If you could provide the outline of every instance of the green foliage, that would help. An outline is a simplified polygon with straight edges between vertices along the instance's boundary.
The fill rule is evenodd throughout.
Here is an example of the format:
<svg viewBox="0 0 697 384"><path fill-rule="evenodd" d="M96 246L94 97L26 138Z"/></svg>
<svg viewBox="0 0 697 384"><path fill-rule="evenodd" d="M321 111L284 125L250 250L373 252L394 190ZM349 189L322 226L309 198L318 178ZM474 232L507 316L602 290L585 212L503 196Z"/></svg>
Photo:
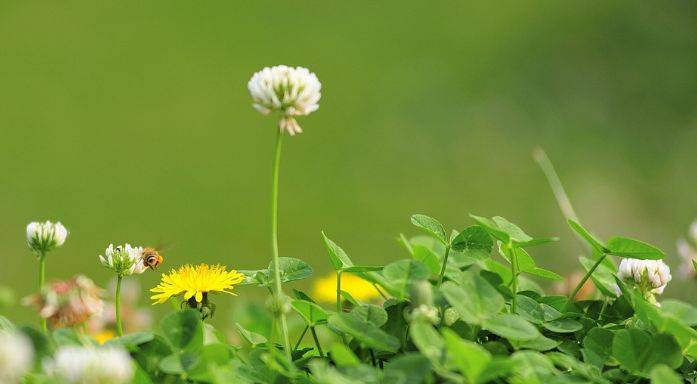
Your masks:
<svg viewBox="0 0 697 384"><path fill-rule="evenodd" d="M296 258L284 257L280 257L279 262L281 281L284 283L304 279L310 277L312 274L312 268L304 261ZM256 270L244 270L238 271L245 276L245 281L242 283L248 285L253 284L265 287L268 287L272 284L274 271L273 267L273 263L272 261L266 269Z"/></svg>
<svg viewBox="0 0 697 384"><path fill-rule="evenodd" d="M614 237L608 240L608 253L618 256L637 259L653 259L655 260L665 258L665 253L659 249L651 245L641 241L624 237Z"/></svg>
<svg viewBox="0 0 697 384"><path fill-rule="evenodd" d="M247 328L235 322L237 343L229 343L224 334L202 320L200 312L189 309L168 314L161 320L158 332L138 332L108 341L107 346L125 348L135 361L135 383L348 383L426 384L433 383L543 383L667 383L694 382L697 365L697 308L677 300L665 300L660 307L646 299L638 287L619 281L607 255L621 254L647 258L662 258L663 252L639 241L616 237L604 244L576 222L568 221L571 228L592 247L593 254L579 258L599 292L595 298L577 302L565 296L547 295L527 277L556 280L562 278L552 271L538 267L526 248L545 243L550 239L535 239L502 217L486 218L472 216L476 223L450 235L437 220L416 214L411 221L428 235L400 238L406 256L383 267L356 267L343 249L323 234L330 263L338 273L352 273L379 287L388 297L384 300L356 300L343 285L341 306L321 306L308 294L295 290L294 299L286 302L290 322L297 325L298 342L288 358L278 343L278 332L260 324L272 318L257 304L242 308ZM68 345L96 347L96 343L79 331L59 328L47 337L31 328L18 328L29 338L41 360L51 357L57 347ZM312 268L300 259L281 258L281 275L284 283L311 276ZM272 275L271 268L245 272L249 282L267 289ZM1 328L12 330L16 326L2 318ZM35 365L35 376L42 377L40 364ZM499 253L492 253L496 241Z"/></svg>
<svg viewBox="0 0 697 384"><path fill-rule="evenodd" d="M445 244L448 242L446 232L444 226L440 222L435 219L425 215L420 214L416 214L411 216L411 223L420 228L427 233L433 236L440 241Z"/></svg>

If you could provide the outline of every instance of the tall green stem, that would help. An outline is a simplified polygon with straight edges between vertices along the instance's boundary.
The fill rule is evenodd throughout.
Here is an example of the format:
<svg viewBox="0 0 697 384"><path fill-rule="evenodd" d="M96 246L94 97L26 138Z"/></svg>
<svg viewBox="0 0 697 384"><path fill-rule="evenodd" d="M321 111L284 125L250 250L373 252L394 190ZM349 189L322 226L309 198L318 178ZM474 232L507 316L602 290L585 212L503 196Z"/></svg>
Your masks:
<svg viewBox="0 0 697 384"><path fill-rule="evenodd" d="M285 312L282 303L282 297L283 293L281 283L280 266L278 244L278 202L279 180L280 163L283 132L279 129L276 141L274 157L271 202L272 246L273 256L274 274L275 298L279 307L276 312L280 322L284 349L285 353L289 358L291 351Z"/></svg>
<svg viewBox="0 0 697 384"><path fill-rule="evenodd" d="M516 313L517 298L518 284L517 280L518 274L517 256L513 248L510 243L507 246L510 256L511 269L512 277L512 294L511 309L511 313Z"/></svg>
<svg viewBox="0 0 697 384"><path fill-rule="evenodd" d="M314 326L311 326L310 329L315 343L319 353L320 357L324 357L324 355L316 333L315 328Z"/></svg>
<svg viewBox="0 0 697 384"><path fill-rule="evenodd" d="M45 287L45 265L46 253L42 251L39 255L39 292L43 294ZM47 326L47 322L45 318L41 317L41 328L43 333L46 334L48 330Z"/></svg>
<svg viewBox="0 0 697 384"><path fill-rule="evenodd" d="M337 313L341 313L342 312L341 293L341 276L342 272L341 271L337 271L337 275L336 294L336 303Z"/></svg>
<svg viewBox="0 0 697 384"><path fill-rule="evenodd" d="M118 273L117 277L115 297L115 308L116 328L117 336L122 336L123 334L121 315L121 291L122 275Z"/></svg>
<svg viewBox="0 0 697 384"><path fill-rule="evenodd" d="M450 251L450 244L446 245L445 253L442 267L439 276L438 287L442 284L447 265L448 260Z"/></svg>
<svg viewBox="0 0 697 384"><path fill-rule="evenodd" d="M607 255L608 254L603 254L603 255L599 257L595 264L591 267L580 281L572 292L569 297L570 300L573 301L575 297L588 279L589 279L592 274L603 261Z"/></svg>

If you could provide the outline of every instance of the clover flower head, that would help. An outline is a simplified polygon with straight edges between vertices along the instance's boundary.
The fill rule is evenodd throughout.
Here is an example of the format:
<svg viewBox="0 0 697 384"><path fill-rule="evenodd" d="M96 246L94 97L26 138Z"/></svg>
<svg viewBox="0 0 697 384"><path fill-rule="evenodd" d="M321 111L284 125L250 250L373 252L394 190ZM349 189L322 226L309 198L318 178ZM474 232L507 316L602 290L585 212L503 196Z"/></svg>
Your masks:
<svg viewBox="0 0 697 384"><path fill-rule="evenodd" d="M288 132L291 136L303 132L294 117L309 114L319 109L319 101L321 97L321 84L315 74L303 67L291 67L283 65L271 67L267 67L254 74L248 83L248 89L254 101L253 107L265 115L274 112L280 113L279 130Z"/></svg>
<svg viewBox="0 0 697 384"><path fill-rule="evenodd" d="M697 271L695 268L697 261L697 219L690 226L687 238L680 238L677 243L677 249L682 261L679 271L679 275L684 278L697 278Z"/></svg>
<svg viewBox="0 0 697 384"><path fill-rule="evenodd" d="M643 260L626 258L621 261L618 270L618 277L625 281L632 281L648 293L662 294L667 284L672 278L669 267L661 260Z"/></svg>
<svg viewBox="0 0 697 384"><path fill-rule="evenodd" d="M29 370L33 361L33 349L31 344L27 337L14 331L0 331L0 383L9 384L19 383L22 378Z"/></svg>
<svg viewBox="0 0 697 384"><path fill-rule="evenodd" d="M56 281L48 284L42 292L27 297L22 300L22 304L35 307L41 317L45 319L55 328L69 327L83 323L103 311L104 304L100 297L101 289L90 279L82 275L78 275L64 281Z"/></svg>
<svg viewBox="0 0 697 384"><path fill-rule="evenodd" d="M119 384L131 382L134 372L130 355L120 348L101 348L70 346L62 346L56 352L53 359L44 363L44 370L52 377L57 379L61 382L72 384Z"/></svg>
<svg viewBox="0 0 697 384"><path fill-rule="evenodd" d="M214 265L200 264L195 266L191 265L185 265L176 270L172 270L167 274L162 274L162 279L160 284L150 291L156 294L150 297L155 301L153 304L163 303L172 297L183 293L185 301L193 298L197 303L202 303L204 296L211 292L221 292L231 294L234 286L244 281L244 276L235 270L227 271L226 267L219 265Z"/></svg>
<svg viewBox="0 0 697 384"><path fill-rule="evenodd" d="M68 234L67 229L59 222L54 223L50 221L43 222L32 222L27 225L26 230L27 243L30 249L38 253L45 253L63 245Z"/></svg>
<svg viewBox="0 0 697 384"><path fill-rule="evenodd" d="M142 274L147 269L147 265L142 261L143 247L133 247L129 244L121 245L115 247L112 243L105 250L104 255L100 255L99 258L101 264L117 273L118 275L123 276L137 274Z"/></svg>

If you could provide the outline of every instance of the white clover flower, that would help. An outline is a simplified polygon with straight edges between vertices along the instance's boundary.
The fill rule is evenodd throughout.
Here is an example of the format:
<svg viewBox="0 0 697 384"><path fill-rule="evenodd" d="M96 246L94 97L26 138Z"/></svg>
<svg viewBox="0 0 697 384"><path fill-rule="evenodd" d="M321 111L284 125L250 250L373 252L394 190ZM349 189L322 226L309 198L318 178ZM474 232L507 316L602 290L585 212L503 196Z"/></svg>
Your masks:
<svg viewBox="0 0 697 384"><path fill-rule="evenodd" d="M19 383L24 375L28 372L33 361L33 348L27 337L19 333L12 331L0 331L0 383L5 384L10 384Z"/></svg>
<svg viewBox="0 0 697 384"><path fill-rule="evenodd" d="M319 109L319 101L321 97L321 84L315 74L302 67L290 67L282 65L265 68L253 75L248 84L248 89L254 101L253 107L265 115L274 112L278 112L282 115L279 125L280 130L288 132L291 136L303 131L293 116L307 115Z"/></svg>
<svg viewBox="0 0 697 384"><path fill-rule="evenodd" d="M133 247L129 244L121 245L115 247L111 243L105 251L104 255L100 255L99 257L101 264L113 270L118 274L123 276L143 273L147 268L142 259L143 251L143 247Z"/></svg>
<svg viewBox="0 0 697 384"><path fill-rule="evenodd" d="M56 352L53 359L44 364L44 369L47 374L61 382L72 384L120 384L130 382L134 374L131 358L122 348L101 348L70 346L62 346Z"/></svg>
<svg viewBox="0 0 697 384"><path fill-rule="evenodd" d="M27 244L32 250L38 253L44 253L50 251L55 248L63 245L68 234L67 230L60 222L54 223L47 221L42 223L38 222L32 222L28 224L26 228Z"/></svg>
<svg viewBox="0 0 697 384"><path fill-rule="evenodd" d="M667 284L672 278L669 267L661 260L643 260L627 258L621 261L618 270L618 277L623 280L628 281L632 281L648 292L658 294L662 294Z"/></svg>

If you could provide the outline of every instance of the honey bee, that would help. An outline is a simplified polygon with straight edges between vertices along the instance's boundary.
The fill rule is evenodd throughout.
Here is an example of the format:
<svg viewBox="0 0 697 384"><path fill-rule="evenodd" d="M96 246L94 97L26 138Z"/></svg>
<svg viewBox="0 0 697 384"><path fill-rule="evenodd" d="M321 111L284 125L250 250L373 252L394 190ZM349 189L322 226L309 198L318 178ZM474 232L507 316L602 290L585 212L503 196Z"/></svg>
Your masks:
<svg viewBox="0 0 697 384"><path fill-rule="evenodd" d="M159 254L159 252L154 248L150 247L146 247L143 251L142 258L143 264L147 267L151 268L153 270L163 262L164 260L163 256Z"/></svg>

